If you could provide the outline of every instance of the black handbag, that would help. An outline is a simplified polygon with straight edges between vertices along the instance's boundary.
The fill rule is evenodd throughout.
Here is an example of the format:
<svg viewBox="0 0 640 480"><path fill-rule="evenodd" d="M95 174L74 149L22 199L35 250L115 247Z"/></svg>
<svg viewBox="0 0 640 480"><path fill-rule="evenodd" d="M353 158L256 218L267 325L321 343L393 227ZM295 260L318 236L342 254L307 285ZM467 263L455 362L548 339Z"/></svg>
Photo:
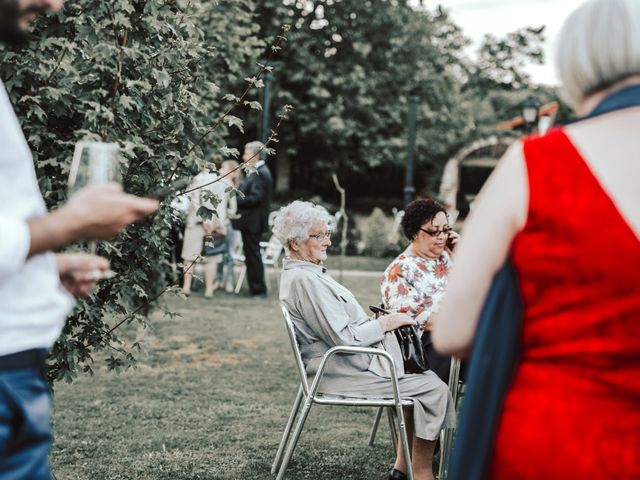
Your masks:
<svg viewBox="0 0 640 480"><path fill-rule="evenodd" d="M213 233L213 234L204 236L203 243L202 256L206 257L218 255L226 253L228 249L227 240L225 235L221 233Z"/></svg>
<svg viewBox="0 0 640 480"><path fill-rule="evenodd" d="M409 325L393 330L399 345L403 360L405 373L416 374L423 373L429 369L429 364L420 338L418 334L417 327Z"/></svg>

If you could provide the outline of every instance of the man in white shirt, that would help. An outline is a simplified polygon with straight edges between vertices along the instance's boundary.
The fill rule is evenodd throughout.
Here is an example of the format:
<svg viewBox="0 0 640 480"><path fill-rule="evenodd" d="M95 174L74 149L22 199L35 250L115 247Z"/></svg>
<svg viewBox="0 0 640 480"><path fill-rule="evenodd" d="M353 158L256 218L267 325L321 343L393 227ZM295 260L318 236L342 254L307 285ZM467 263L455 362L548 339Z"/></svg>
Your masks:
<svg viewBox="0 0 640 480"><path fill-rule="evenodd" d="M73 304L73 297L88 293L95 282L95 271L107 271L109 265L105 258L87 254L54 254L50 251L80 239L95 240L112 238L130 223L158 209L158 201L125 194L119 185L109 184L88 187L73 195L67 204L48 214L40 194L30 151L0 79L0 479L50 480L50 471L47 458L50 441L50 396L44 373L44 360L61 331L66 317ZM27 39L23 29L43 11L62 7L62 0L0 0L0 40L17 43Z"/></svg>

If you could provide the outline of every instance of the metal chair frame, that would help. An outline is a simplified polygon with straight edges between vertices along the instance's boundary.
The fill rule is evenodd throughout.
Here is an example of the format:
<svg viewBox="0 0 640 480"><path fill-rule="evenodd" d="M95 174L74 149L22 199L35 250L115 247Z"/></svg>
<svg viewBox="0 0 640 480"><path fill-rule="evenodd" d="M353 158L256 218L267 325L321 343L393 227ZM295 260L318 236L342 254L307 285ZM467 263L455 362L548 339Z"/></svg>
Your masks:
<svg viewBox="0 0 640 480"><path fill-rule="evenodd" d="M446 428L441 431L440 463L439 466L438 479L443 480L447 478L448 474L448 468L452 450L455 431L455 428ZM460 372L460 359L453 357L451 361L448 384L451 392L454 406L457 410L460 391L462 384L459 378Z"/></svg>
<svg viewBox="0 0 640 480"><path fill-rule="evenodd" d="M298 373L300 377L300 385L271 469L273 475L278 471L276 480L282 480L291 457L296 446L308 415L313 404L341 406L351 406L392 407L396 413L397 427L400 433L404 456L407 467L407 479L413 480L413 474L406 428L402 411L403 407L412 407L414 402L410 399L402 399L400 395L395 364L393 359L389 353L383 350L368 347L338 346L329 349L324 355L310 387L298 344L293 323L290 315L285 306L281 306ZM393 399L369 398L355 398L323 394L318 391L328 360L336 354L364 354L381 356L388 364L391 374L390 382L393 390ZM298 413L300 414L291 439L291 431ZM381 409L378 413L375 428L379 422L381 414ZM303 409L299 412L301 403Z"/></svg>
<svg viewBox="0 0 640 480"><path fill-rule="evenodd" d="M440 457L438 473L438 479L443 480L447 478L448 474L448 467L452 450L455 431L455 428L443 428L440 433ZM448 384L452 395L454 405L457 411L458 402L462 383L459 379L460 369L460 359L453 357L451 361ZM385 407L379 407L370 435L369 442L370 447L374 444L376 434L383 411ZM394 413L392 409L387 409L394 448L396 448L397 440L397 433L394 426Z"/></svg>

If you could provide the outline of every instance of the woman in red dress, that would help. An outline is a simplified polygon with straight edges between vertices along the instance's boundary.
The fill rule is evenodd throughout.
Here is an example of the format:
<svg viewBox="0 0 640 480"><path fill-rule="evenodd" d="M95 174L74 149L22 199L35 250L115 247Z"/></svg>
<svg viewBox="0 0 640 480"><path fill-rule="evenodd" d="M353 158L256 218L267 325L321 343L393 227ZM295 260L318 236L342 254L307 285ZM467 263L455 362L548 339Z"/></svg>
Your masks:
<svg viewBox="0 0 640 480"><path fill-rule="evenodd" d="M480 309L493 276L510 254L517 273L524 308L520 361L503 405L489 475L490 479L640 479L640 239L640 30L640 0L590 0L569 16L560 37L557 56L565 94L583 120L511 147L474 204L455 258L456 262L432 337L435 345L442 353L464 356L470 351Z"/></svg>

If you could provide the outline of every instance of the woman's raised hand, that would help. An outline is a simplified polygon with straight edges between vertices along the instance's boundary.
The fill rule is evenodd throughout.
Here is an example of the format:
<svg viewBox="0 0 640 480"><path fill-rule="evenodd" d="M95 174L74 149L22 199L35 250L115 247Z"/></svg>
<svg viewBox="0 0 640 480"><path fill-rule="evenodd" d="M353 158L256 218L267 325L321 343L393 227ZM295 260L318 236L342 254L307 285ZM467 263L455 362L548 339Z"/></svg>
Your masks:
<svg viewBox="0 0 640 480"><path fill-rule="evenodd" d="M403 326L412 325L417 325L414 319L407 315L402 313L390 313L382 316L377 319L381 326L384 332L388 332L396 329Z"/></svg>

